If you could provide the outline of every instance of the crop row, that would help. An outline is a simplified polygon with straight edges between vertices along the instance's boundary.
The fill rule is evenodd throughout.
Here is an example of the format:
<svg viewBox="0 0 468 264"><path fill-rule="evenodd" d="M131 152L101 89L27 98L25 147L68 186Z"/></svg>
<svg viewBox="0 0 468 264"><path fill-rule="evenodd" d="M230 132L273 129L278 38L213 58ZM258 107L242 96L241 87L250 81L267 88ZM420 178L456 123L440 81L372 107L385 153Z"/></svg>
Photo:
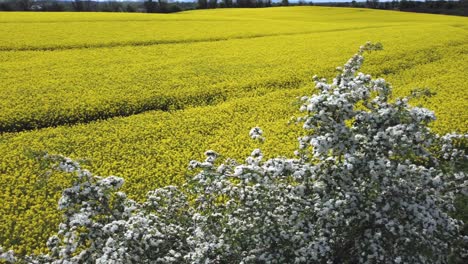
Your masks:
<svg viewBox="0 0 468 264"><path fill-rule="evenodd" d="M250 39L158 46L109 48L49 51L0 52L0 80L0 131L19 131L52 126L80 123L117 116L126 116L151 110L167 110L184 109L189 106L208 105L235 98L265 93L279 89L298 87L309 80L313 73L330 76L332 72L329 65L338 65L350 55L355 47L370 39L382 42L387 49L371 59L366 70L379 74L392 74L404 69L452 54L452 49L457 49L467 40L462 29L443 25L417 25L391 28L376 28L314 34L280 36ZM433 40L437 34L437 43Z"/></svg>
<svg viewBox="0 0 468 264"><path fill-rule="evenodd" d="M336 31L357 28L404 25L409 23L438 24L450 25L464 23L463 19L454 17L441 17L400 13L350 9L337 11L333 9L304 7L286 9L254 11L224 10L213 12L205 11L166 15L158 14L85 14L78 16L72 13L57 14L23 13L14 14L0 13L0 50L46 50L76 48L131 45L147 45L161 43L174 43L268 36L282 34L291 34Z"/></svg>
<svg viewBox="0 0 468 264"><path fill-rule="evenodd" d="M187 43L217 41L236 39L254 38L281 35L289 35L351 30L353 29L382 27L386 25L372 26L361 23L353 25L304 23L300 22L275 22L273 28L270 21L242 21L170 21L106 22L100 22L36 23L18 24L8 23L0 24L0 30L5 33L1 39L0 51L51 50L129 46L144 46L162 44ZM226 27L233 28L227 32ZM18 31L18 28L22 28L24 32ZM70 28L76 28L72 32ZM54 27L54 31L49 30Z"/></svg>

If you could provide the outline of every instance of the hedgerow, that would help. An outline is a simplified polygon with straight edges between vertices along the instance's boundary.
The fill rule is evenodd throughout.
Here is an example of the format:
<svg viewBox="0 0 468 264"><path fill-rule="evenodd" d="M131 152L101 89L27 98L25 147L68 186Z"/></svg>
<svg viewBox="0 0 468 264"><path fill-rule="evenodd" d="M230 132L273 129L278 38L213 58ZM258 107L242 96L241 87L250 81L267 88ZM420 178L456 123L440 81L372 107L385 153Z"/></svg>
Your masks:
<svg viewBox="0 0 468 264"><path fill-rule="evenodd" d="M468 237L461 232L464 222L453 217L456 196L468 195L468 181L466 177L467 156L464 151L456 148L457 141L466 139L468 135L448 134L441 136L432 132L427 125L435 119L434 113L428 109L410 106L407 98L390 99L392 88L385 80L358 72L364 60L363 52L381 49L381 45L368 43L341 68L337 68L339 73L330 84L324 79L314 77L317 94L301 97L303 115L295 120L303 124L304 134L299 140L299 149L295 152L296 158L275 158L264 161L262 151L256 148L243 164L229 159L221 166L217 161L219 154L211 150L205 152L206 158L203 162L191 161L189 167L200 171L182 187L169 186L148 192L146 201L140 203L128 198L120 189L125 181L121 178L113 176L104 178L94 175L75 161L61 156L45 155L42 159L44 163L73 176L73 186L64 191L58 205L64 216L58 233L48 239L49 254L37 256L18 257L19 261L43 263L262 263L445 263L450 259L467 257ZM257 127L249 132L254 140L264 141L263 131ZM2 249L2 259L13 262L17 259L13 252Z"/></svg>

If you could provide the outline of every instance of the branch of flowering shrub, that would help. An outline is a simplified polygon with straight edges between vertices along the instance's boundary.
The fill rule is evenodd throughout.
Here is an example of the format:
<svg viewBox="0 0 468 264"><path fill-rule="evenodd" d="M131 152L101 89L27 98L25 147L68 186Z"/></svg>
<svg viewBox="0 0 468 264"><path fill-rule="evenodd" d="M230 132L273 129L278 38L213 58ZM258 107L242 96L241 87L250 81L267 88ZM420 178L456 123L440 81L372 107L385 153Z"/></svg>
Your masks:
<svg viewBox="0 0 468 264"><path fill-rule="evenodd" d="M464 222L451 216L456 213L455 198L468 194L467 157L463 149L458 149L456 141L467 139L468 135L449 134L444 136L433 134L428 126L435 118L434 113L424 108L410 106L408 98L398 98L390 102L392 87L382 79L374 79L369 75L358 72L364 61L363 53L383 49L380 44L366 43L339 71L331 83L314 76L317 94L302 97L300 110L305 114L296 121L303 123L304 135L300 137L297 158L275 158L264 161L262 150L256 149L242 162L230 160L218 165L219 154L211 150L205 152L205 161L190 161L189 168L199 172L181 188L170 186L150 191L145 203L137 203L118 191L124 180L114 176L101 178L80 167L80 163L58 156L46 156L54 168L73 174L76 179L72 187L64 191L58 207L65 213L57 234L48 240L49 254L38 256L26 256L26 260L35 263L251 263L266 262L277 263L446 263L450 259L467 258L468 238L462 231ZM252 139L264 142L263 130L255 126L249 134ZM15 261L12 251L0 252L0 259Z"/></svg>

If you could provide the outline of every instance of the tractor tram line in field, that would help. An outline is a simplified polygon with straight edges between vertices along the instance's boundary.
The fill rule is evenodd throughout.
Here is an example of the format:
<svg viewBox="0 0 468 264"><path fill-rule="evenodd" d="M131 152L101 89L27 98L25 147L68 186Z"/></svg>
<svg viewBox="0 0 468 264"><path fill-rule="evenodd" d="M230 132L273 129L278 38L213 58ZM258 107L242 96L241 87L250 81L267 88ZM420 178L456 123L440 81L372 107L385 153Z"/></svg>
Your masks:
<svg viewBox="0 0 468 264"><path fill-rule="evenodd" d="M5 52L30 51L51 51L62 50L85 49L105 48L122 47L129 47L150 46L159 45L182 44L187 44L203 42L214 42L249 39L264 38L282 36L286 36L303 35L347 31L371 29L379 29L389 27L395 28L395 25L388 25L386 26L374 26L350 28L344 28L325 30L319 30L298 32L286 33L259 34L243 36L234 36L226 38L222 37L216 38L207 38L183 40L154 40L135 42L124 42L87 44L63 46L48 46L40 47L42 46L33 47L35 46L18 47L0 46L0 52L5 51Z"/></svg>

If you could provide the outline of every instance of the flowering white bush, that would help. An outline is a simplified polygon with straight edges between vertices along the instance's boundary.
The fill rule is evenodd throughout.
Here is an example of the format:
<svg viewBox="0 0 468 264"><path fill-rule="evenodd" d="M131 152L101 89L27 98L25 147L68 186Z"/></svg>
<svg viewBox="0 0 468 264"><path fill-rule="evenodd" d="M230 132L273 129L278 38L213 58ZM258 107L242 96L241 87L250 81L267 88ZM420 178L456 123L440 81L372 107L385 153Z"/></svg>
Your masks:
<svg viewBox="0 0 468 264"><path fill-rule="evenodd" d="M47 156L46 160L56 164L57 168L75 175L75 185L64 191L58 205L65 215L57 234L48 240L49 254L40 256L27 256L24 261L34 263L446 263L450 256L465 257L468 239L461 234L462 221L452 218L456 195L467 195L466 154L455 147L455 141L466 139L467 135L434 135L427 126L435 118L433 112L423 108L410 107L406 98L389 101L391 86L382 79L373 79L368 75L357 72L363 64L363 52L380 49L381 45L368 43L346 63L332 83L327 83L325 79L314 78L319 93L301 98L304 116L299 118L306 132L300 139L296 159L276 158L264 161L262 152L257 148L241 165L232 160L218 166L216 161L218 154L213 151L206 151L206 161L190 161L190 168L201 171L181 188L170 186L149 192L145 203L137 203L118 191L124 180L115 176L101 178L80 167L79 163L59 156ZM252 138L263 141L263 130L254 127L249 133ZM0 259L13 262L15 258L12 253L0 251Z"/></svg>

